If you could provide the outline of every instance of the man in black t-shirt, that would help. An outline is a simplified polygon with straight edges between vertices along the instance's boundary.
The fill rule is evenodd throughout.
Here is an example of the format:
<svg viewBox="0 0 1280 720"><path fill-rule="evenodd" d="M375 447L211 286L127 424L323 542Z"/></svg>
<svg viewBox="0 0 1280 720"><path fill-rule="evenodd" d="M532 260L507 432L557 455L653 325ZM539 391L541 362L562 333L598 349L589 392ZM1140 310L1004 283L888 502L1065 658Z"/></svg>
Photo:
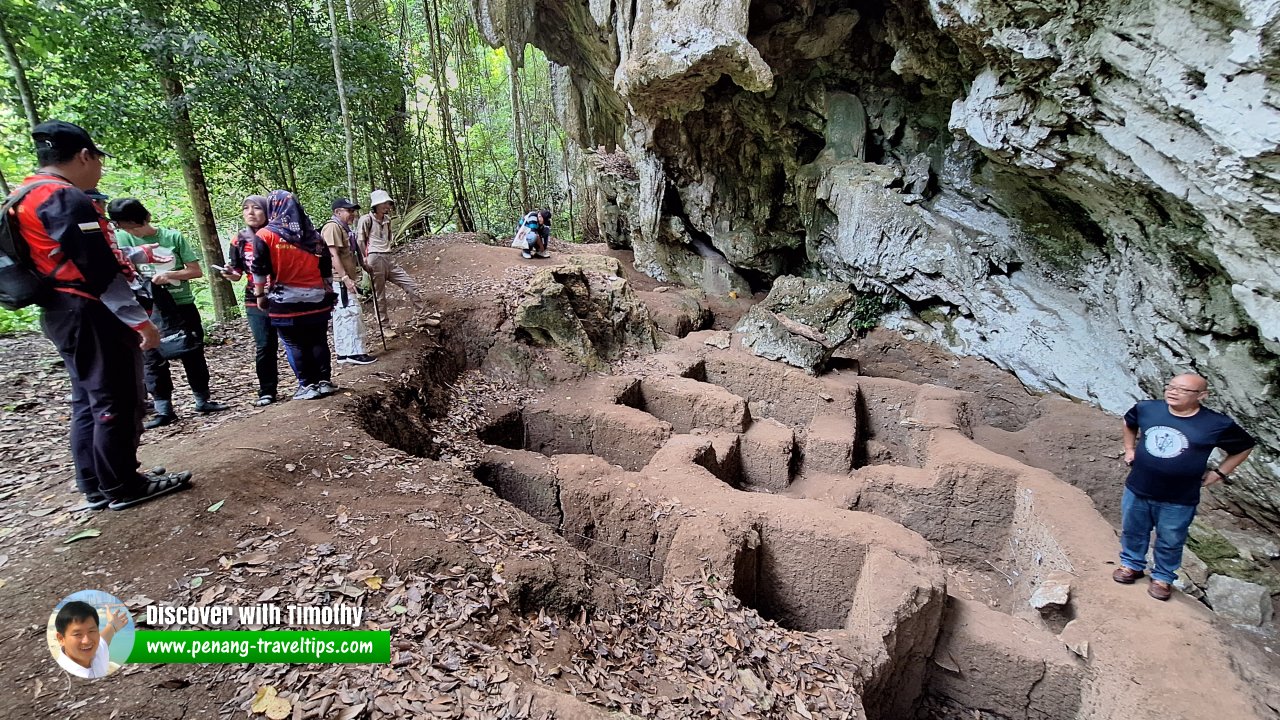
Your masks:
<svg viewBox="0 0 1280 720"><path fill-rule="evenodd" d="M1159 600L1169 600L1190 525L1199 502L1201 487L1228 481L1228 475L1248 457L1256 441L1229 417L1200 405L1208 391L1206 379L1196 374L1177 375L1165 387L1165 401L1140 401L1124 415L1125 462L1131 466L1122 501L1121 567L1112 574L1116 583L1131 584L1143 576L1151 531L1155 530L1154 564L1148 594ZM1220 448L1228 454L1216 468L1205 469L1214 448Z"/></svg>

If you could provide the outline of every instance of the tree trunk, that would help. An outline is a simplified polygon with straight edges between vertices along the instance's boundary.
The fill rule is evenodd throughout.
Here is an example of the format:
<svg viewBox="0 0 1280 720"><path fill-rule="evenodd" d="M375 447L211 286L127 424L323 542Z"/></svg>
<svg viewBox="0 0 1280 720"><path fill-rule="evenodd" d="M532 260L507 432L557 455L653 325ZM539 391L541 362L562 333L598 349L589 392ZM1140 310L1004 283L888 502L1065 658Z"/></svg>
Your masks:
<svg viewBox="0 0 1280 720"><path fill-rule="evenodd" d="M522 94L520 76L514 54L508 52L508 57L510 61L510 90L513 122L512 127L515 143L517 167L520 189L520 202L522 212L531 209L528 176L528 167L525 153L523 108L521 98Z"/></svg>
<svg viewBox="0 0 1280 720"><path fill-rule="evenodd" d="M349 197L354 200L357 196L354 166L354 145L352 123L348 107L342 72L341 61L340 40L333 0L327 0L328 12L331 25L331 38L333 62L341 115L344 129L346 172Z"/></svg>
<svg viewBox="0 0 1280 720"><path fill-rule="evenodd" d="M365 162L366 176L371 190L375 189L379 189L374 175L375 167L375 163L373 157L372 145L369 132L367 127L362 134L365 153Z"/></svg>
<svg viewBox="0 0 1280 720"><path fill-rule="evenodd" d="M35 96L29 84L25 70L17 54L13 41L2 19L0 19L0 43L7 61L15 77L15 82L29 126L33 130L40 122Z"/></svg>
<svg viewBox="0 0 1280 720"><path fill-rule="evenodd" d="M445 67L446 59L437 6L435 0L424 0L424 9L428 26L428 31L432 53L432 74L440 97L441 129L451 187L455 202L459 230L463 232L475 232L475 224L467 193L463 165L455 141Z"/></svg>
<svg viewBox="0 0 1280 720"><path fill-rule="evenodd" d="M287 172L285 168L283 157L279 149L279 144L272 149L272 156L275 166L275 176L271 185L278 187L283 187L287 185Z"/></svg>
<svg viewBox="0 0 1280 720"><path fill-rule="evenodd" d="M184 88L170 57L162 58L159 69L164 92L170 106L174 141L195 215L206 267L226 264L218 236L199 150L195 140ZM239 307L230 282L216 273L208 273L214 304L215 319L223 321L239 316Z"/></svg>
<svg viewBox="0 0 1280 720"><path fill-rule="evenodd" d="M568 138L564 138L561 142L562 150L562 161L564 169L566 193L566 199L565 204L567 207L569 215L569 220L570 242L576 242L576 222L574 216L573 187L571 181L569 164L569 155L567 146Z"/></svg>
<svg viewBox="0 0 1280 720"><path fill-rule="evenodd" d="M7 196L10 194L11 190L4 175L2 171L0 171L0 195Z"/></svg>
<svg viewBox="0 0 1280 720"><path fill-rule="evenodd" d="M288 174L288 190L296 196L298 192L298 184L296 170L290 151L290 146L282 123L280 127L282 138L282 147L284 159Z"/></svg>

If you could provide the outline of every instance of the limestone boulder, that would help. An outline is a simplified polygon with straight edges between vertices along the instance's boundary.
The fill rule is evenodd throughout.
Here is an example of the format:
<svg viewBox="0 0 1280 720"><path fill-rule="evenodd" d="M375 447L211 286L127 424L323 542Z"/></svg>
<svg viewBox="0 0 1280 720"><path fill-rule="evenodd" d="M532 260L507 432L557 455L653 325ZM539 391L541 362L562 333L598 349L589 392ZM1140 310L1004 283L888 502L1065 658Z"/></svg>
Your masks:
<svg viewBox="0 0 1280 720"><path fill-rule="evenodd" d="M751 308L735 327L735 331L741 335L743 346L753 351L756 355L771 360L778 360L802 369L815 375L825 364L836 349L820 334L757 305Z"/></svg>
<svg viewBox="0 0 1280 720"><path fill-rule="evenodd" d="M1272 618L1273 608L1269 591L1264 586L1223 575L1213 575L1209 579L1205 595L1206 601L1214 611L1235 623L1258 626L1268 623Z"/></svg>
<svg viewBox="0 0 1280 720"><path fill-rule="evenodd" d="M652 352L657 346L656 328L645 306L622 275L620 263L613 258L596 255L572 255L556 266L543 268L531 279L515 312L514 321L518 334L538 345L559 348L571 360L589 368L594 368L619 357L626 348Z"/></svg>
<svg viewBox="0 0 1280 720"><path fill-rule="evenodd" d="M846 284L786 276L777 279L765 300L751 308L734 330L742 335L742 344L763 358L782 361L811 373L821 371L839 345L855 335L858 318L858 295Z"/></svg>

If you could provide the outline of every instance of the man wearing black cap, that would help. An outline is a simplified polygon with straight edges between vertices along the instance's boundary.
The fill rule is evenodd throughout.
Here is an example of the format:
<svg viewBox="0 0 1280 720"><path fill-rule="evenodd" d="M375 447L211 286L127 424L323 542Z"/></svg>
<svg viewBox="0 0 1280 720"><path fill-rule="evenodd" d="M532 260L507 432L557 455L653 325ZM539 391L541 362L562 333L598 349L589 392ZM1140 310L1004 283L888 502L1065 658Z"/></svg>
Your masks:
<svg viewBox="0 0 1280 720"><path fill-rule="evenodd" d="M365 329L361 315L357 291L360 268L357 259L360 255L351 225L360 207L344 197L332 201L333 216L321 229L321 234L332 256L334 279L333 289L339 298L333 310L332 317L335 353L340 364L369 364L377 360L367 354L364 344Z"/></svg>
<svg viewBox="0 0 1280 720"><path fill-rule="evenodd" d="M86 131L74 124L54 120L40 124L32 131L39 168L23 185L39 183L16 207L17 224L36 272L47 278L51 289L40 301L42 329L64 359L72 384L71 449L77 473L77 487L87 496L79 509L123 509L189 486L190 473L139 475L137 449L141 428L143 392L141 350L157 347L161 335L137 301L128 283L133 269L120 255L106 222L84 191L95 189L102 174L104 153L95 145Z"/></svg>

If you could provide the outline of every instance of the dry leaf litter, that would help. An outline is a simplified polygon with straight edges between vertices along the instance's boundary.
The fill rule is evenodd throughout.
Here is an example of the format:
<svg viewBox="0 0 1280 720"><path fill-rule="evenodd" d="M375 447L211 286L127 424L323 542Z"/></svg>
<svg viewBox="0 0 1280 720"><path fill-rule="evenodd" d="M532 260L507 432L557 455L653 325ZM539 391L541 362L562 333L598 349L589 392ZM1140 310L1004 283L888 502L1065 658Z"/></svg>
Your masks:
<svg viewBox="0 0 1280 720"><path fill-rule="evenodd" d="M242 690L222 706L222 717L243 717L288 703L293 718L473 717L494 718L544 717L524 685L532 681L602 707L644 717L667 718L714 715L735 718L862 718L857 691L857 667L821 637L780 628L742 605L716 577L648 589L631 581L618 582L619 609L564 619L543 612L526 618L511 614L503 572L506 559L552 553L531 531L490 529L476 511L452 525L430 513L411 513L405 520L436 524L454 541L471 545L484 570L456 566L435 574L401 570L397 559L379 549L340 550L330 543L304 546L297 561L281 560L293 531L250 535L240 542L241 553L219 559L217 568L194 570L171 598L175 604L358 603L366 609L365 628L391 630L392 652L390 666L217 666L201 674L197 682L236 684ZM135 611L153 601L145 596L125 601Z"/></svg>
<svg viewBox="0 0 1280 720"><path fill-rule="evenodd" d="M159 688L176 689L195 684L222 695L222 682L242 688L222 706L222 717L318 718L447 717L522 718L551 717L522 686L532 681L602 707L646 717L862 717L855 684L858 668L818 636L781 629L745 608L715 580L654 588L627 579L619 584L620 609L572 618L512 616L501 572L510 557L553 559L556 549L510 519L486 521L484 508L465 507L462 517L447 519L430 512L410 512L399 521L440 530L448 540L468 546L482 571L458 566L436 574L402 570L390 547L395 533L378 532L397 523L340 506L332 521L334 543L303 546L292 530L246 531L233 555L220 556L208 567L192 568L162 600L172 604L358 603L366 607L366 628L390 629L393 646L390 666L210 666L185 671L166 666ZM0 516L0 569L16 549L85 530L90 518L58 511L75 501L65 435L69 412L69 382L52 347L38 337L0 338L0 353L13 359L0 374L0 461L15 472L0 493L7 501ZM473 434L484 422L484 400L515 404L537 401L530 390L468 372L453 386L450 413L430 424L445 461L462 469L472 469L484 450ZM265 465L324 480L399 472L399 492L435 494L459 479L423 472L423 460L395 452L354 450L349 442L332 442L329 456L268 460ZM207 351L218 397L251 397L253 377L239 370L251 363L252 342L234 326L213 334ZM516 267L484 289L509 307L518 302L533 267ZM207 416L183 413L183 421L202 429L262 411L237 403L231 411ZM146 443L194 429L188 424L143 435ZM188 399L180 368L175 368L176 400L182 408ZM125 602L136 613L156 600L136 595ZM386 373L372 373L366 382L396 380ZM153 672L153 667L129 666L122 673Z"/></svg>

